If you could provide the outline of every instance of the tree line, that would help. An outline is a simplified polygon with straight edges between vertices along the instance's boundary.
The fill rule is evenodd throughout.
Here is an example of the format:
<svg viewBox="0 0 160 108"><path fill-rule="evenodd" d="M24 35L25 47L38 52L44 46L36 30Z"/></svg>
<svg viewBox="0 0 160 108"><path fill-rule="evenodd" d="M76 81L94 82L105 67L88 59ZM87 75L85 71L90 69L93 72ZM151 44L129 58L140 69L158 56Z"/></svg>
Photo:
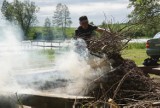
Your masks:
<svg viewBox="0 0 160 108"><path fill-rule="evenodd" d="M40 8L37 6L36 6L35 2L31 2L28 0L21 2L23 1L18 0L14 0L14 2L9 2L6 0L4 0L1 9L1 11L3 15L3 18L9 21L14 24L16 24L20 26L23 32L23 40L28 39L29 35L31 35L31 31L34 37L34 39L38 38L38 37L42 39L42 37L44 37L45 40L53 40L55 36L53 35L55 34L53 28L57 30L55 31L64 38L66 38L66 28L71 26L72 22L70 16L69 8L64 4L60 4L62 3L57 4L56 9L53 14L52 20L51 20L47 17L45 20L43 32L43 34L39 32L38 32L33 29L36 25L38 22L36 14L39 12ZM41 35L45 35L43 36Z"/></svg>
<svg viewBox="0 0 160 108"><path fill-rule="evenodd" d="M36 6L35 2L31 2L28 0L21 2L23 1L18 0L14 0L14 2L9 2L6 0L4 0L1 9L2 15L3 13L3 18L11 22L20 26L24 34L23 40L24 39L28 39L32 33L34 39L38 38L48 40L52 40L56 37L60 36L64 39L67 38L67 32L66 34L67 28L71 27L72 22L71 20L69 8L65 4L59 3L57 4L56 9L53 14L53 15L52 19L46 17L43 29L43 33L35 31L34 29L38 21L36 15L39 11L41 9L37 6ZM125 24L137 25L135 27L135 31L131 31L133 32L130 34L134 34L136 36L152 36L158 32L160 32L160 0L129 0L129 3L128 8L133 8L132 12L128 15L128 17L129 21ZM102 22L101 26L105 26L105 22ZM124 25L125 23L120 23L118 24Z"/></svg>

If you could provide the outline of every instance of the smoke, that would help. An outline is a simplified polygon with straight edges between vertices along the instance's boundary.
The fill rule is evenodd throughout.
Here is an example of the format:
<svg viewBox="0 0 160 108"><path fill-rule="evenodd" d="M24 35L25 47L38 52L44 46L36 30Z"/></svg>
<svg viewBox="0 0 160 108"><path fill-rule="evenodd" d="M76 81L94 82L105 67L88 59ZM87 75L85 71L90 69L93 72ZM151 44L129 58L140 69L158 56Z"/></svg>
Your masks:
<svg viewBox="0 0 160 108"><path fill-rule="evenodd" d="M89 85L92 81L111 69L110 63L105 60L92 56L88 50L87 51L87 46L84 41L80 39L76 40L68 40L71 42L64 42L60 51L55 50L55 60L50 60L47 56L42 53L38 53L37 51L30 51L26 50L22 47L21 38L23 33L21 31L18 26L12 24L7 22L4 22L3 26L0 27L0 84L0 89L1 87L0 97L12 96L6 93L32 93L40 91L43 92L48 92L60 94L77 95L86 95L88 91L87 91L89 86L90 90L94 85ZM50 69L46 70L41 70L49 64L51 65Z"/></svg>
<svg viewBox="0 0 160 108"><path fill-rule="evenodd" d="M16 100L13 96L13 94L19 90L20 90L20 86L16 83L16 81L13 76L14 76L15 72L15 68L16 68L21 65L21 66L23 65L23 61L20 60L20 57L23 57L19 54L21 54L20 40L21 40L22 33L18 26L14 26L10 23L3 20L1 20L0 33L0 89L0 108L16 108ZM24 56L26 57L25 53Z"/></svg>
<svg viewBox="0 0 160 108"><path fill-rule="evenodd" d="M29 82L33 82L34 80L34 78L27 79L25 78L25 72L29 71L36 68L42 67L46 64L48 64L51 62L46 55L43 54L38 52L39 51L34 51L26 49L25 50L22 44L22 40L21 40L23 35L22 30L17 26L13 24L6 21L3 21L3 23L0 27L0 70L0 85L1 91L6 91L15 93L16 92L24 91L27 85L29 87L26 88L33 88L31 84L30 87L27 84ZM18 77L20 74L24 74L24 75L21 75L20 78ZM21 77L22 79L20 80L22 81L18 82L20 79ZM26 84L26 86L24 87L23 83L24 84ZM29 90L28 92L30 92Z"/></svg>
<svg viewBox="0 0 160 108"><path fill-rule="evenodd" d="M0 33L1 37L0 42L0 64L1 68L0 75L1 73L0 80L0 87L9 91L13 92L17 92L24 91L24 88L27 88L41 91L48 90L52 92L52 90L57 93L61 93L62 92L67 94L78 95L84 95L86 91L84 90L88 85L91 81L103 74L103 72L109 71L111 67L110 66L109 62L104 62L104 60L93 56L90 54L86 47L87 47L84 41L80 39L78 40L70 40L70 43L64 42L62 47L63 47L61 51L55 51L55 60L53 61L47 58L47 56L43 54L32 51L27 51L23 49L21 41L22 33L18 26L13 25L7 22L1 28ZM41 70L41 68L45 67L45 64L52 64L50 68L52 70Z"/></svg>
<svg viewBox="0 0 160 108"><path fill-rule="evenodd" d="M29 77L26 73L35 72L35 71L39 72L42 71L38 68L44 68L48 66L49 63L53 68L52 60L49 59L47 55L43 53L43 51L36 50L31 49L27 49L23 47L22 40L23 35L22 31L19 26L13 24L3 20L0 26L0 89L0 108L16 108L17 100L16 93L20 94L25 93L32 93L36 91L35 89L37 86L37 88L45 85L45 82L49 81L48 80L50 75L48 75L44 77L44 75L32 75L32 73ZM40 82L37 82L37 78L38 80Z"/></svg>
<svg viewBox="0 0 160 108"><path fill-rule="evenodd" d="M0 27L0 48L1 46L0 51L0 70L1 68L0 75L1 73L0 78L0 84L1 90L7 88L7 86L9 86L11 82L13 82L11 77L13 73L12 73L14 66L13 64L19 63L17 62L16 61L16 56L15 58L16 52L17 54L20 50L20 48L16 46L20 46L17 44L19 44L18 40L19 40L21 36L21 32L18 31L20 31L17 26L13 27L10 23L6 22L3 22L5 23Z"/></svg>
<svg viewBox="0 0 160 108"><path fill-rule="evenodd" d="M55 65L56 63L56 69L60 71L58 72L62 72L65 73L66 76L65 76L70 82L63 88L58 88L54 90L54 92L61 93L63 93L73 95L84 95L88 93L88 89L93 89L91 88L95 85L94 84L90 85L91 82L95 79L99 77L103 74L111 69L110 63L94 56L90 54L90 53L86 47L87 47L86 43L83 40L79 39L77 40L71 40L71 42L67 51L62 53L61 55L56 56Z"/></svg>

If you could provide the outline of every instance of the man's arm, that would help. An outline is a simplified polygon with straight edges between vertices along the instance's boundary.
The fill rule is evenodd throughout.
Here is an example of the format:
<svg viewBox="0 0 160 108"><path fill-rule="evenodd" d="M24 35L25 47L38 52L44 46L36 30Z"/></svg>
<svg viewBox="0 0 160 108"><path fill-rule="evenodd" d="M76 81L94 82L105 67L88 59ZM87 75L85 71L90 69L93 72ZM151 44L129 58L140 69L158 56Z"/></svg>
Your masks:
<svg viewBox="0 0 160 108"><path fill-rule="evenodd" d="M101 34L105 33L109 33L109 31L105 29L99 27L95 30Z"/></svg>

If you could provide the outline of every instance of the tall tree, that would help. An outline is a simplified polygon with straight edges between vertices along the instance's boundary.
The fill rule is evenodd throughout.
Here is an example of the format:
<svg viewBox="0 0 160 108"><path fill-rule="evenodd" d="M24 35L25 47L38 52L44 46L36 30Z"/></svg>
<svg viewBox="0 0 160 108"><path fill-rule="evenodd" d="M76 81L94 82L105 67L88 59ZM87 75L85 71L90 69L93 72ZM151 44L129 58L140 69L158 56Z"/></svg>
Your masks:
<svg viewBox="0 0 160 108"><path fill-rule="evenodd" d="M37 20L36 13L37 13L39 9L35 4L34 2L30 2L27 0L23 2L22 2L18 0L13 0L15 1L10 3L5 0L4 0L2 6L1 11L5 19L9 21L14 22L14 23L19 25L23 31L24 35L24 39L27 39L28 34L30 30L31 26L33 26Z"/></svg>
<svg viewBox="0 0 160 108"><path fill-rule="evenodd" d="M51 26L51 21L48 17L45 19L44 30L44 35L46 40L53 40L54 38Z"/></svg>
<svg viewBox="0 0 160 108"><path fill-rule="evenodd" d="M1 11L6 20L12 21L13 19L13 11L14 7L8 2L5 0L4 0L1 8Z"/></svg>
<svg viewBox="0 0 160 108"><path fill-rule="evenodd" d="M127 17L129 17L131 22L134 23L141 25L141 27L145 29L145 31L150 31L154 34L158 32L160 29L160 22L159 24L160 18L160 0L128 0L130 1L129 6L129 8L134 8L130 15Z"/></svg>
<svg viewBox="0 0 160 108"><path fill-rule="evenodd" d="M58 5L57 3L56 10L54 13L53 20L53 25L57 27L60 27L63 34L64 35L66 36L66 29L68 26L69 28L72 22L70 16L69 7L68 9L67 5L59 3Z"/></svg>

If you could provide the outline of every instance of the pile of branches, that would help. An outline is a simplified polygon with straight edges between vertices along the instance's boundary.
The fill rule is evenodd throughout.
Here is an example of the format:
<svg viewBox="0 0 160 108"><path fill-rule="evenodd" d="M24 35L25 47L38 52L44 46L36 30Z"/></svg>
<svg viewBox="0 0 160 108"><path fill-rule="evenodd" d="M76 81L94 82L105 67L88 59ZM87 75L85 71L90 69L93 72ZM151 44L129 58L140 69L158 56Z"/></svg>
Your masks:
<svg viewBox="0 0 160 108"><path fill-rule="evenodd" d="M129 36L131 31L133 30L133 26L131 25L126 25L122 27L119 25L113 26L113 24L109 24L108 27L108 29L106 29L106 33L105 31L101 36L97 37L94 37L89 40L88 44L88 48L91 53L97 53L101 55L105 56L109 59L112 59L116 61L116 62L115 66L113 65L115 67L117 67L117 65L121 64L123 60L123 58L121 56L121 51L127 47L127 45L131 39L131 36Z"/></svg>
<svg viewBox="0 0 160 108"><path fill-rule="evenodd" d="M109 30L106 31L108 32L103 33L99 38L95 38L95 37L91 39L88 45L88 49L89 49L91 53L97 53L104 56L104 59L107 58L106 60L112 60L111 64L113 68L113 70L109 72L104 73L104 75L103 75L97 79L94 79L93 83L90 85L97 85L87 93L87 95L95 97L95 101L87 103L85 106L92 106L92 107L100 105L122 106L135 107L143 107L152 106L155 101L160 99L160 86L159 84L154 82L149 76L143 73L143 71L138 68L134 62L135 61L124 59L121 55L121 51L126 48L129 41L130 41L130 37L128 37L130 31L133 30L132 26L128 26L120 27L112 27L108 26Z"/></svg>

